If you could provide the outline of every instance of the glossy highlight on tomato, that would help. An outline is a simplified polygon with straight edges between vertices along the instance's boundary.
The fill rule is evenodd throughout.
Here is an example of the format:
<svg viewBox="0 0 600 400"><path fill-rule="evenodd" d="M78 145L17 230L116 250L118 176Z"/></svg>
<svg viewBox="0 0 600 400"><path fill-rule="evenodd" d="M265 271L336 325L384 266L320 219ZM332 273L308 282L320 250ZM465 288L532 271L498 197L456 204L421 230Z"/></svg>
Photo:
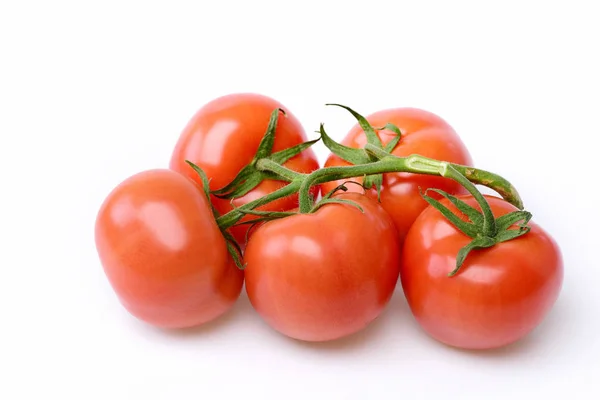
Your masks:
<svg viewBox="0 0 600 400"><path fill-rule="evenodd" d="M412 313L425 331L435 339L452 346L468 349L487 349L501 347L521 339L539 325L556 301L562 285L563 275L563 263L560 251L552 237L534 222L529 222L530 232L510 241L499 243L488 249L472 251L457 274L451 278L446 275L455 268L456 255L471 239L459 231L433 207L428 207L417 219L409 231L404 244L401 277L402 286ZM515 207L494 196L485 196L496 217L515 211ZM477 202L470 196L458 196L472 206L477 208ZM445 200L441 202L459 215L456 209Z"/></svg>
<svg viewBox="0 0 600 400"><path fill-rule="evenodd" d="M243 284L243 272L236 267L226 248L225 241L216 223L207 198L201 188L194 181L166 168L141 172L126 179L110 192L98 212L95 227L95 242L104 272L123 306L134 316L150 324L165 328L183 328L198 325L214 319L228 310L238 298Z"/></svg>
<svg viewBox="0 0 600 400"><path fill-rule="evenodd" d="M430 112L415 108L393 108L376 112L366 117L373 127L382 127L389 123L396 125L402 132L401 140L392 152L395 156L405 157L413 154L417 154L438 160L471 166L472 162L469 152L454 130L445 120ZM381 194L381 204L393 219L402 242L411 225L420 213L426 208L427 204L421 197L421 190L432 188L441 189L451 194L466 194L465 188L453 180L438 176L422 175L407 173L384 173ZM364 148L367 142L366 135L357 123L340 143L353 148ZM325 163L325 167L351 165L332 153ZM378 130L377 132L384 146L394 138L396 134L388 130ZM336 181L325 183L321 187L324 194L343 182ZM367 192L370 197L377 199L377 194L374 189ZM361 191L361 189L350 185L349 190ZM362 178L354 178L353 181L362 182Z"/></svg>
<svg viewBox="0 0 600 400"><path fill-rule="evenodd" d="M242 168L252 160L266 131L271 113L279 107L287 113L280 116L276 130L273 152L277 152L308 140L301 124L293 114L279 102L269 97L251 93L236 93L217 98L206 104L192 117L181 134L172 153L169 167L199 182L198 176L185 161L189 160L204 170L210 180L210 190L221 189L230 182ZM284 186L285 182L273 180L265 180L247 194L232 201L213 196L212 201L219 213L224 214L231 210L272 192ZM309 173L319 168L318 162L313 150L309 148L286 162L284 166L298 172ZM257 209L263 211L286 211L298 206L298 197L296 194L275 201ZM240 225L231 228L232 234L240 244L244 244L248 225ZM249 215L244 220L252 219Z"/></svg>
<svg viewBox="0 0 600 400"><path fill-rule="evenodd" d="M249 241L245 254L246 291L253 307L270 326L284 335L304 341L328 341L346 336L363 329L377 317L389 302L398 281L400 254L397 234L389 215L375 202L360 193L335 194L334 198L354 201L362 207L364 212L351 205L343 204L325 204L313 214L299 214L268 222L257 228Z"/></svg>

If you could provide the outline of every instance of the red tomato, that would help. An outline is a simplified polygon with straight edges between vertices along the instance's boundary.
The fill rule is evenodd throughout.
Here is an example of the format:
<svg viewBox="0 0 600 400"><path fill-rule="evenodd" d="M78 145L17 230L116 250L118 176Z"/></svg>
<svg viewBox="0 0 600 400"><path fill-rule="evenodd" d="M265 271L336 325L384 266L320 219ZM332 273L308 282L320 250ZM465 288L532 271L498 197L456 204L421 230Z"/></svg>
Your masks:
<svg viewBox="0 0 600 400"><path fill-rule="evenodd" d="M468 151L459 137L448 123L436 115L423 110L412 108L396 108L377 112L365 118L375 127L381 127L388 123L392 123L399 127L402 133L402 138L391 154L403 157L414 154L418 154L435 159L471 166L472 161ZM438 188L452 194L466 193L462 186L450 179L436 176L418 175L406 173L384 173L381 195L381 205L391 216L398 230L401 242L416 218L426 208L427 204L422 198L419 189ZM357 123L340 143L353 148L363 148L367 142L364 132ZM333 154L325 162L325 167L350 164ZM385 146L395 135L392 131L382 130L377 133ZM324 194L333 189L343 181L325 183L321 186ZM348 185L349 190L361 191L360 186ZM377 195L375 190L371 190L366 193L376 199ZM354 178L355 181L362 182L362 178Z"/></svg>
<svg viewBox="0 0 600 400"><path fill-rule="evenodd" d="M266 223L256 229L248 244L245 254L246 291L254 308L274 329L290 337L307 341L326 341L342 337L363 329L380 314L390 299L397 283L399 270L399 246L397 234L389 216L376 202L356 193L336 194L336 198L352 200L363 206L364 213L351 205L327 204L312 214L299 214Z"/></svg>
<svg viewBox="0 0 600 400"><path fill-rule="evenodd" d="M237 268L227 250L225 241L215 221L206 196L193 181L173 171L167 170L149 170L130 177L116 187L108 196L101 207L96 220L95 233L96 246L102 265L110 283L124 307L134 316L155 326L170 328L179 328L197 325L211 320L222 314L232 306L240 294L243 281L243 272Z"/></svg>
<svg viewBox="0 0 600 400"><path fill-rule="evenodd" d="M412 312L423 329L437 340L452 346L470 349L486 349L499 347L516 341L532 331L543 319L557 299L563 280L562 254L553 239L539 226L530 221L531 231L516 239L500 243L489 249L472 251L459 271L453 278L446 275L454 269L457 252L472 239L459 231L436 209L428 207L417 219L408 233L404 246L401 273L402 286ZM496 217L517 210L512 205L496 197L486 196ZM476 202L471 196L459 196L472 206L477 207ZM459 215L455 207L445 200L441 202Z"/></svg>
<svg viewBox="0 0 600 400"><path fill-rule="evenodd" d="M253 159L260 142L266 131L271 113L276 107L286 110L286 116L280 115L275 136L273 153L307 141L304 129L295 116L280 103L271 98L256 94L231 94L213 100L200 109L189 122L181 134L172 155L169 168L184 174L201 183L197 175L184 160L190 160L204 170L210 180L210 190L220 189L232 181L238 172ZM287 183L280 181L266 180L244 196L233 200L233 206L238 207L283 187ZM309 173L319 168L317 159L313 151L309 149L284 163L286 167L299 172ZM283 211L295 208L298 204L298 196L294 195L272 202L258 210ZM218 211L223 215L232 209L231 201L213 197L212 201ZM231 232L240 244L244 244L248 224L232 227Z"/></svg>

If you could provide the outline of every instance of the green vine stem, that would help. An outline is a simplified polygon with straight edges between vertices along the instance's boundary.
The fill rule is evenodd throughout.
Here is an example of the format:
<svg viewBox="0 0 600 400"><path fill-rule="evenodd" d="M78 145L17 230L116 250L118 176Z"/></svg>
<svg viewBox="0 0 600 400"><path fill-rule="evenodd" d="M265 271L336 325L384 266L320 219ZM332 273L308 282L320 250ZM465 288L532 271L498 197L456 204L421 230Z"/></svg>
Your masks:
<svg viewBox="0 0 600 400"><path fill-rule="evenodd" d="M202 177L207 197L214 196L225 199L240 198L268 178L288 183L280 189L245 204L221 216L213 209L217 222L227 242L228 248L239 268L243 268L241 256L242 252L239 245L227 230L237 224L245 216L251 214L259 217L252 221L241 222L250 224L288 216L296 212L259 211L255 209L279 199L298 194L299 212L304 214L313 212L324 204L338 202L359 206L345 200L330 198L331 193L324 195L322 200L316 204L311 195L311 188L322 183L358 177L363 177L361 186L376 189L379 199L384 173L401 172L439 176L452 179L465 187L478 203L482 211L476 209L457 197L435 188L425 188L421 195L425 201L442 213L454 226L473 239L457 253L455 269L448 276L456 275L470 251L491 247L498 243L514 239L529 232L528 222L532 217L531 213L523 210L523 203L515 187L499 175L476 168L432 159L416 154L400 157L390 154L403 135L401 130L390 123L377 130L386 129L396 133L396 137L384 147L374 129L364 117L347 107L335 104L351 112L365 132L368 140L364 148L360 149L351 148L337 143L330 138L321 123L318 139L302 143L277 152L273 152L277 121L282 110L276 109L272 111L267 130L251 162L241 169L233 180L225 186L213 191L208 191L208 178L199 167L188 161L190 165ZM319 169L309 174L302 173L286 168L283 164L321 139L332 152L352 164L348 166L331 167ZM483 185L493 190L519 209L495 219L490 206L475 184ZM469 221L462 219L436 198L429 196L427 192L434 192L443 197L456 207Z"/></svg>
<svg viewBox="0 0 600 400"><path fill-rule="evenodd" d="M271 172L282 180L290 182L289 184L278 190L235 209L217 219L219 226L223 229L227 229L236 224L248 211L284 197L299 193L299 212L304 213L309 213L313 207L313 200L310 196L310 188L315 185L336 180L392 172L404 172L442 176L457 180L464 185L464 180L489 187L498 193L507 201L519 208L523 209L523 203L516 189L505 179L493 173L479 169L436 160L418 155L413 155L406 157L398 157L387 153L378 161L368 164L337 167L330 167L317 170L310 174L302 174L292 171L269 159L261 159L257 161L256 166L259 171ZM485 229L493 230L493 225ZM493 223L493 218L486 218ZM481 196L478 191L474 190Z"/></svg>
<svg viewBox="0 0 600 400"><path fill-rule="evenodd" d="M524 206L517 191L507 180L487 171L453 164L428 158L418 155L413 155L403 158L387 154L378 161L370 164L341 167L331 167L318 170L307 176L302 182L299 193L300 212L309 212L312 206L309 191L311 186L329 181L389 172L404 172L442 176L457 180L455 175L449 171L448 166L452 165L455 171L463 177L476 184L481 184L494 190L506 200L520 209Z"/></svg>
<svg viewBox="0 0 600 400"><path fill-rule="evenodd" d="M507 201L514 205L519 209L523 209L523 202L516 188L508 181L504 178L491 172L472 167L446 162L445 164L451 166L461 175L466 178L471 182L483 185L493 189L498 193ZM431 167L432 175L438 175L441 162L421 156L410 156L414 159L410 161L413 167L425 170ZM365 150L374 155L379 159L385 158L394 157L388 153L374 146L367 144ZM442 171L441 176L452 178L447 171ZM423 174L427 174L427 172L419 172ZM458 182L464 185L464 181ZM472 194L471 189L467 188Z"/></svg>
<svg viewBox="0 0 600 400"><path fill-rule="evenodd" d="M267 172L271 172L275 174L282 180L289 182L296 180L303 179L308 175L301 173L297 172L285 167L277 162L267 158L262 158L257 163L257 169L263 171Z"/></svg>

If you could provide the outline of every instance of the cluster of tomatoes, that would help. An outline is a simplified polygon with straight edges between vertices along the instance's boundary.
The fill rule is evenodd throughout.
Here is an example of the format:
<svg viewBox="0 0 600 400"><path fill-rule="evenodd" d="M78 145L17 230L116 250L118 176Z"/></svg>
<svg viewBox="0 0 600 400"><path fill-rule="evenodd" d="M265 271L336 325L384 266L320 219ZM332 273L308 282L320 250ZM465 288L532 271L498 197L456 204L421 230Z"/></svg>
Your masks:
<svg viewBox="0 0 600 400"><path fill-rule="evenodd" d="M174 148L169 168L143 171L124 180L107 196L98 213L95 230L96 246L104 270L122 305L135 317L162 328L183 328L202 324L221 316L237 301L243 286L254 309L271 327L292 338L309 341L325 341L344 337L365 328L386 308L399 282L414 316L426 332L443 343L463 348L482 349L503 346L524 337L541 322L558 297L562 282L563 268L560 250L550 235L532 221L527 235L472 253L455 276L447 276L455 268L457 253L471 240L422 197L422 188L438 188L476 207L477 203L457 181L438 176L404 173L384 173L380 192L357 185L347 185L348 192L333 195L340 201L326 204L311 213L297 213L253 226L242 222L227 230L243 248L244 269L237 268L215 218L285 186L285 180L267 179L239 198L231 199L205 195L202 179L186 161L190 161L206 172L212 192L227 185L253 159L274 109L281 108L287 112L277 123L273 152L287 149L308 140L299 120L276 100L258 94L234 94L215 99L201 108L187 124ZM391 153L402 158L414 154L468 166L473 163L467 149L451 126L443 119L427 111L411 108L398 108L379 111L365 118L376 128L394 124L403 134ZM304 175L319 169L319 162L310 147L282 164ZM297 192L259 207L260 211L295 211L299 205ZM341 142L347 147L364 148L368 138L358 123ZM499 197L485 196L496 218L517 209ZM395 137L395 133L383 127L375 131L384 145ZM333 153L323 167L351 165ZM339 186L343 181L331 181L314 188L324 194ZM455 206L443 198L441 202L459 215ZM351 179L361 184L361 177Z"/></svg>

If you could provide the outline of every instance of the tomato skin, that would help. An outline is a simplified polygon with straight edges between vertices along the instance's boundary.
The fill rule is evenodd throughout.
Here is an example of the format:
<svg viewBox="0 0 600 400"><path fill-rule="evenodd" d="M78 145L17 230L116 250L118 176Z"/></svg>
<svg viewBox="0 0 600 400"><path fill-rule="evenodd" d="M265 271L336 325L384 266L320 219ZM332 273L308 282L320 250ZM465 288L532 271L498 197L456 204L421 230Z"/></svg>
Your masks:
<svg viewBox="0 0 600 400"><path fill-rule="evenodd" d="M272 328L289 337L305 341L327 341L347 336L364 328L379 315L389 302L398 281L400 254L397 234L389 215L374 201L358 193L337 194L337 198L353 200L363 207L364 213L352 206L336 204L325 205L314 214L300 214L268 222L256 229L247 246L245 256L246 291L253 307Z"/></svg>
<svg viewBox="0 0 600 400"><path fill-rule="evenodd" d="M145 171L132 176L121 183L107 196L98 213L95 228L95 243L105 274L123 306L135 317L155 326L166 328L182 328L198 325L219 317L232 306L240 294L243 281L243 272L237 268L227 251L224 239L214 219L207 198L195 182L171 170L160 169Z"/></svg>
<svg viewBox="0 0 600 400"><path fill-rule="evenodd" d="M305 131L296 117L279 102L266 96L249 93L236 93L217 98L203 106L191 119L181 134L171 156L170 168L183 174L201 183L199 177L185 161L191 161L203 169L210 180L210 190L220 189L232 181L239 171L252 160L267 129L271 113L276 107L286 110L286 116L280 114L275 136L273 153L307 141ZM312 149L307 149L283 165L301 173L309 173L320 167ZM281 181L266 180L244 196L234 199L233 206L238 207L283 187L285 183ZM298 195L294 195L272 202L258 210L283 211L298 207ZM233 208L230 200L213 197L212 201L219 213L223 215ZM244 243L248 225L232 227L231 232L240 244ZM245 220L252 218L248 216Z"/></svg>
<svg viewBox="0 0 600 400"><path fill-rule="evenodd" d="M373 127L380 127L391 122L400 128L402 136L392 153L397 156L404 157L414 154L418 154L431 158L469 166L473 164L470 154L455 131L445 120L434 114L424 110L413 108L394 108L380 111L366 117ZM464 188L453 180L437 176L419 175L407 173L385 173L381 193L381 204L391 216L398 230L402 242L407 231L418 216L427 206L420 194L420 189L438 188L452 194L466 194ZM367 142L364 132L357 123L340 143L353 148L363 148ZM351 165L332 153L326 161L325 167L334 166ZM396 136L392 131L382 130L377 132L384 145ZM324 194L333 189L343 181L324 183L321 187ZM377 193L373 189L366 192L372 198L377 198ZM360 186L348 185L349 190L361 191ZM362 178L354 178L353 181L362 182ZM432 197L440 198L435 194L431 193Z"/></svg>
<svg viewBox="0 0 600 400"><path fill-rule="evenodd" d="M467 258L460 271L453 278L446 275L454 269L456 253L471 240L455 228L434 208L428 207L417 219L407 235L403 250L403 258L400 275L403 288L411 310L418 322L427 333L436 339L451 346L468 349L487 349L500 347L515 342L529 333L542 321L558 297L563 282L563 264L561 252L553 238L538 225L530 221L531 231L516 239L498 244L491 248L472 252ZM517 209L497 197L486 196L496 217ZM459 196L475 208L477 203L471 196ZM443 201L445 205L458 214L454 207Z"/></svg>

